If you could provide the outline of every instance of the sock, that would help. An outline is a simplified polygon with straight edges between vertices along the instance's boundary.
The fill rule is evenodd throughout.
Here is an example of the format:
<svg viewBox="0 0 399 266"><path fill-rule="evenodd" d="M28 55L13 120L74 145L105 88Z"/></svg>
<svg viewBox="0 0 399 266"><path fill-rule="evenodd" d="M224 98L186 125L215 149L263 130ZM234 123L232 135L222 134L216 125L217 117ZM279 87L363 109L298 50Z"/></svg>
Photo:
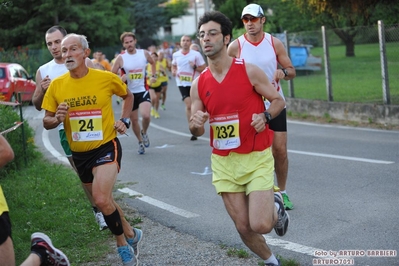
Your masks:
<svg viewBox="0 0 399 266"><path fill-rule="evenodd" d="M265 265L266 264L269 264L274 263L272 264L278 265L279 263L277 259L274 255L273 253L267 260L264 260Z"/></svg>
<svg viewBox="0 0 399 266"><path fill-rule="evenodd" d="M281 190L280 193L285 194L286 194L286 190Z"/></svg>
<svg viewBox="0 0 399 266"><path fill-rule="evenodd" d="M41 263L42 264L44 263L47 257L47 253L45 248L43 247L41 247L36 245L31 248L31 253L33 253L39 256Z"/></svg>
<svg viewBox="0 0 399 266"><path fill-rule="evenodd" d="M92 206L94 212L96 213L100 212L96 206Z"/></svg>

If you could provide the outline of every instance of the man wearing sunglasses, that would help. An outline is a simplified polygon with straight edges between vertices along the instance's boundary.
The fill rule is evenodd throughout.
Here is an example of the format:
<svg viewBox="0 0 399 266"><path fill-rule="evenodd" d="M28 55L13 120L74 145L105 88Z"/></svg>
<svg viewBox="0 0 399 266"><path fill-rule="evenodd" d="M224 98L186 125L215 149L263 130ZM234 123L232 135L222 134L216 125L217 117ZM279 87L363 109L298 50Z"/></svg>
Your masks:
<svg viewBox="0 0 399 266"><path fill-rule="evenodd" d="M242 58L247 62L257 65L264 71L275 88L284 99L284 95L280 82L281 79L288 80L292 79L296 76L296 72L286 51L283 43L277 38L263 31L263 27L266 20L262 7L257 4L248 4L242 11L242 19L246 32L229 45L228 50L228 54L233 57ZM288 173L287 138L287 130L286 107L278 116L272 118L269 125L274 132L274 138L272 148L273 154L275 161L275 171L278 185L283 196L285 209L289 210L293 209L293 205L286 192L286 185ZM266 110L270 106L266 98L265 102Z"/></svg>

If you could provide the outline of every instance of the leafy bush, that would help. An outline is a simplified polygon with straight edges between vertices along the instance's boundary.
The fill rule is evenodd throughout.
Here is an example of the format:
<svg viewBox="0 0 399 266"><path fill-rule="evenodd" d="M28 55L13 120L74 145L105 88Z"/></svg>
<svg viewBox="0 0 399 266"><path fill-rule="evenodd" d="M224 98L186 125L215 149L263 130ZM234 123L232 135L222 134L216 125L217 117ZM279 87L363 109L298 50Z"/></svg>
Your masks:
<svg viewBox="0 0 399 266"><path fill-rule="evenodd" d="M24 123L19 127L17 129L3 135L10 144L14 151L15 159L0 170L0 177L5 177L7 172L11 170L18 170L26 166L30 162L37 159L42 156L38 150L34 143L34 131L25 120ZM0 133L14 126L16 121L21 121L15 109L9 106L0 105Z"/></svg>

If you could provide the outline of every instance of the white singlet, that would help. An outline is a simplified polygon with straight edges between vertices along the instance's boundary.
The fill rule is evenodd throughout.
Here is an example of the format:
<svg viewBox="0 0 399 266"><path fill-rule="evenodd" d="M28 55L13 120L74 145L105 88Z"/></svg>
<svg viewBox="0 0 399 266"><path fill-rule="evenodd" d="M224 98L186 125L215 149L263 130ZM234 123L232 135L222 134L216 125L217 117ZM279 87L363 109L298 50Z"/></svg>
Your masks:
<svg viewBox="0 0 399 266"><path fill-rule="evenodd" d="M138 93L146 91L145 84L145 76L146 72L147 60L143 49L136 49L136 53L130 54L127 52L122 54L121 56L123 60L123 64L122 68L123 68L127 76L128 86L129 90L133 93Z"/></svg>
<svg viewBox="0 0 399 266"><path fill-rule="evenodd" d="M194 80L196 71L191 66L189 62L193 62L197 66L201 66L205 64L205 62L201 54L194 50L189 50L189 52L185 54L180 50L174 53L173 52L173 57L172 64L177 66L176 80L177 86L191 87L192 81Z"/></svg>

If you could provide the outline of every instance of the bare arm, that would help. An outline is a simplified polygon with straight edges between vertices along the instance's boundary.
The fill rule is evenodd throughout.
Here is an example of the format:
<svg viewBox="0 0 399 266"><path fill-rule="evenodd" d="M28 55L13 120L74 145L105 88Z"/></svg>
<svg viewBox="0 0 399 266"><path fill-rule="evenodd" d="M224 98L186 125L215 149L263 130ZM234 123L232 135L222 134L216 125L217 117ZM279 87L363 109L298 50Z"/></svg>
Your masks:
<svg viewBox="0 0 399 266"><path fill-rule="evenodd" d="M274 37L273 38L274 46L276 51L276 55L278 62L282 68L284 68L287 70L288 74L286 77L284 73L281 69L277 69L275 73L273 78L276 80L282 79L286 80L290 80L296 77L296 71L292 64L292 63L287 53L284 45L278 38Z"/></svg>
<svg viewBox="0 0 399 266"><path fill-rule="evenodd" d="M14 159L14 154L13 150L10 145L5 138L1 135L0 136L0 168L1 168Z"/></svg>
<svg viewBox="0 0 399 266"><path fill-rule="evenodd" d="M150 55L147 51L144 51L147 61L151 66L152 76L150 78L150 83L155 83L156 81L156 77L154 76L156 73L156 63L155 61Z"/></svg>
<svg viewBox="0 0 399 266"><path fill-rule="evenodd" d="M246 68L248 76L256 91L261 95L267 99L271 104L268 110L272 117L273 118L277 116L284 108L285 104L284 100L270 82L265 73L258 67L252 64L246 63ZM266 120L262 112L262 116L266 122Z"/></svg>
<svg viewBox="0 0 399 266"><path fill-rule="evenodd" d="M51 129L56 128L60 123L64 122L65 119L67 115L69 107L67 104L68 103L61 103L57 108L57 109L56 113L48 111L48 110L45 111L45 115L43 119L43 127L48 130Z"/></svg>
<svg viewBox="0 0 399 266"><path fill-rule="evenodd" d="M42 110L41 106L43 101L43 99L48 87L49 87L51 81L49 77L48 76L43 79L41 78L41 74L39 70L39 68L36 73L36 86L32 99L32 101L35 107L38 111L41 111Z"/></svg>
<svg viewBox="0 0 399 266"><path fill-rule="evenodd" d="M205 130L204 125L207 120L208 120L209 114L205 112L205 108L198 94L198 78L193 81L190 91L191 105L191 110L192 116L190 117L189 124L189 129L192 135L197 136L201 136L204 134Z"/></svg>
<svg viewBox="0 0 399 266"><path fill-rule="evenodd" d="M227 51L229 56L237 58L239 57L239 49L238 40L235 40L228 46Z"/></svg>
<svg viewBox="0 0 399 266"><path fill-rule="evenodd" d="M126 95L121 97L124 100L122 104L122 111L121 118L130 118L131 110L132 112L133 106L134 97L133 95L129 89L127 89L127 93Z"/></svg>
<svg viewBox="0 0 399 266"><path fill-rule="evenodd" d="M111 69L111 72L115 73L113 74L118 74L119 69L122 67L122 62L123 64L122 60L123 61L120 55L118 55Z"/></svg>
<svg viewBox="0 0 399 266"><path fill-rule="evenodd" d="M130 118L131 111L133 106L133 101L134 97L132 93L127 88L127 94L123 96L119 96L124 100L122 104L122 111L121 118ZM125 123L120 120L116 120L114 124L114 128L118 133L122 134L126 134L127 128L125 124Z"/></svg>
<svg viewBox="0 0 399 266"><path fill-rule="evenodd" d="M197 66L195 70L201 73L206 67L206 64L204 64L200 66Z"/></svg>

